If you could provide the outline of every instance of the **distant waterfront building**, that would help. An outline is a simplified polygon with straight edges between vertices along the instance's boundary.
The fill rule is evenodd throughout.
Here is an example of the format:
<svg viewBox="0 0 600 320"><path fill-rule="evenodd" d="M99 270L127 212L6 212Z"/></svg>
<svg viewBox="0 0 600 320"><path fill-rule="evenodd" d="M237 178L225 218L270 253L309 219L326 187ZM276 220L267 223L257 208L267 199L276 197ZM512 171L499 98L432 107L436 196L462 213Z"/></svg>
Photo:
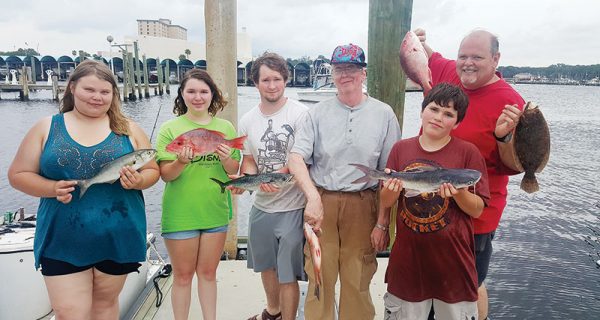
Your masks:
<svg viewBox="0 0 600 320"><path fill-rule="evenodd" d="M158 20L148 20L138 19L138 35L143 36L149 36L163 38L169 38L174 39L187 40L187 29L178 25L173 25L170 19L165 19L161 18Z"/></svg>

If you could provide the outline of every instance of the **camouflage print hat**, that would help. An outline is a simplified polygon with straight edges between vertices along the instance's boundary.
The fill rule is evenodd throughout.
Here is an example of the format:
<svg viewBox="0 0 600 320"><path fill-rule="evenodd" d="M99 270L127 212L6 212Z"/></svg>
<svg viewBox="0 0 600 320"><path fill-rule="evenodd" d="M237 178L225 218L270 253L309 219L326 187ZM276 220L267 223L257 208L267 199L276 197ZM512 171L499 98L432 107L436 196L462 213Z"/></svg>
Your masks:
<svg viewBox="0 0 600 320"><path fill-rule="evenodd" d="M332 55L331 60L331 64L336 64L347 63L359 65L362 67L366 67L365 56L364 51L358 46L351 43L347 45L341 45L335 48Z"/></svg>

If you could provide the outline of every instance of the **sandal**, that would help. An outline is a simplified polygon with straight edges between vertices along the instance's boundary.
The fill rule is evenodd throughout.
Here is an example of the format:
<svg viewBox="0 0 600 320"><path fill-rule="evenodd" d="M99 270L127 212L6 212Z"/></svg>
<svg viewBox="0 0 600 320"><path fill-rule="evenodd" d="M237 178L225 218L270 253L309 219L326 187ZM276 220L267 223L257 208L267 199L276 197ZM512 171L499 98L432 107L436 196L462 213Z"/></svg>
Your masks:
<svg viewBox="0 0 600 320"><path fill-rule="evenodd" d="M261 319L264 320L282 320L281 312L277 313L279 314L272 315L267 312L266 308L265 308L260 315ZM258 320L259 315L257 314L250 318L247 319L249 320Z"/></svg>

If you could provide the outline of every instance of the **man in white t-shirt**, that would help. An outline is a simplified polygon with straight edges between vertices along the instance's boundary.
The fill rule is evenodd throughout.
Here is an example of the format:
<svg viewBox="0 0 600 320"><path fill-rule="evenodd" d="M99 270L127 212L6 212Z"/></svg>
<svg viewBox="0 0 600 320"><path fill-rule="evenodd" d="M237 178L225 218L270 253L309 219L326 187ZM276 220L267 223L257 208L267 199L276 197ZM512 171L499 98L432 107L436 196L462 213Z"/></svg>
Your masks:
<svg viewBox="0 0 600 320"><path fill-rule="evenodd" d="M267 300L267 307L261 312L248 320L267 320L276 319L291 320L296 318L299 300L299 291L298 280L304 280L305 276L303 269L303 218L305 199L303 192L294 184L279 188L268 184L263 184L257 194L249 215L248 268L252 268L255 272L260 272ZM244 145L243 158L240 172L248 174L279 172L288 173L287 164L288 155L295 141L295 133L308 107L284 96L284 90L290 73L285 60L275 53L266 53L253 62L251 73L253 81L260 94L260 103L243 116L239 124L239 134L248 136ZM233 192L239 194L244 190L232 188Z"/></svg>

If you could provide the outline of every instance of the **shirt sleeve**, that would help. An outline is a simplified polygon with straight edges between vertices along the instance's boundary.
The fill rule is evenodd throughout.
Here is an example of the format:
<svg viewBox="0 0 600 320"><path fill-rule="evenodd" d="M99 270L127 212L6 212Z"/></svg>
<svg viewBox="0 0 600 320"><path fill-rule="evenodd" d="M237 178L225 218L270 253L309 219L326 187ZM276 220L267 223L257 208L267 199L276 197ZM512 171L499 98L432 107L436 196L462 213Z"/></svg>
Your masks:
<svg viewBox="0 0 600 320"><path fill-rule="evenodd" d="M247 137L245 141L244 142L244 148L242 154L245 155L251 155L251 145L250 138L248 135L248 131L249 131L246 124L248 123L247 119L248 120L246 116L242 117L242 118L239 123L238 132L239 136L241 136L246 135Z"/></svg>
<svg viewBox="0 0 600 320"><path fill-rule="evenodd" d="M312 164L313 157L314 145L316 133L316 125L314 119L315 114L310 110L305 113L303 118L299 119L299 123L298 132L296 136L296 139L292 148L291 153L296 153L300 154L303 158L306 164Z"/></svg>

